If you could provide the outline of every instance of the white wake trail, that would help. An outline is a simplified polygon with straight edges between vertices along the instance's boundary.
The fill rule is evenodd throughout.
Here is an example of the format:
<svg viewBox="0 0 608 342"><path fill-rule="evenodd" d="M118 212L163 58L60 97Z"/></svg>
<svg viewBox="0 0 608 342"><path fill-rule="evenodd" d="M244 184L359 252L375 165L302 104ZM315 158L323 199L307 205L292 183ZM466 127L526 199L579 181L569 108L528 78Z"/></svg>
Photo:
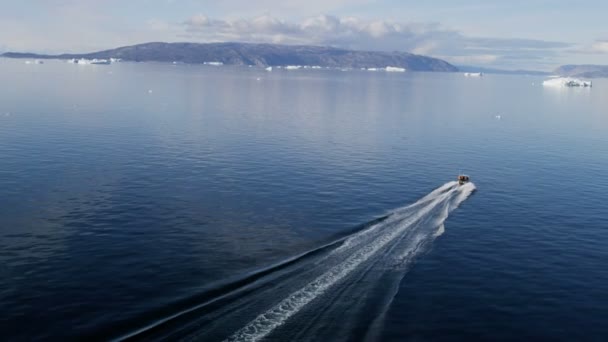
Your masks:
<svg viewBox="0 0 608 342"><path fill-rule="evenodd" d="M408 216L407 214L413 215L417 209L433 200L443 199L448 196L447 191L456 187L459 182L453 181L454 182L449 182L434 190L414 203L393 211L387 218L385 221L377 223L364 230L359 232L348 238L337 248L330 253L330 256L337 254L359 243L369 236L375 233L379 228L384 227L388 224L399 220L403 220ZM409 220L403 223L406 224L410 223L413 220ZM414 216L414 220L419 217Z"/></svg>
<svg viewBox="0 0 608 342"><path fill-rule="evenodd" d="M442 226L449 213L468 197L475 188L472 182L459 187L453 182L449 182L430 193L415 203L397 210L384 221L377 224L362 232L357 233L344 241L341 251L348 247L357 245L355 251L343 261L333 267L300 289L294 292L270 309L256 318L229 338L226 341L258 341L265 337L315 299L353 272L360 265L375 255L390 243L402 237L406 231L440 207L441 211L440 215L434 222ZM414 258L419 248L412 247L407 249L406 258L410 259ZM369 241L364 238L377 231L381 234ZM425 236L415 236L415 240L424 240ZM432 232L433 239L437 232Z"/></svg>

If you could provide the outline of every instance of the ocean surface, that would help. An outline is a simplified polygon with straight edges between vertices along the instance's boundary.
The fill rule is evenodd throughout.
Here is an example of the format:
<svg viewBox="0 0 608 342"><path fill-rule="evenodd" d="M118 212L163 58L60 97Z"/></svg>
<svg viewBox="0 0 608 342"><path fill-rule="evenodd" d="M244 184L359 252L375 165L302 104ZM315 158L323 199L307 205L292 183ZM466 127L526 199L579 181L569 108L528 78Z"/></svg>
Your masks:
<svg viewBox="0 0 608 342"><path fill-rule="evenodd" d="M444 341L497 340L606 341L608 337L608 80L595 80L592 89L544 88L540 77L486 75L481 78L465 77L460 73L398 73L330 70L264 70L256 68L133 63L105 65L74 65L56 61L26 65L23 60L0 59L0 336L6 341L47 340L321 341ZM461 186L454 181L460 172L470 175L472 183Z"/></svg>

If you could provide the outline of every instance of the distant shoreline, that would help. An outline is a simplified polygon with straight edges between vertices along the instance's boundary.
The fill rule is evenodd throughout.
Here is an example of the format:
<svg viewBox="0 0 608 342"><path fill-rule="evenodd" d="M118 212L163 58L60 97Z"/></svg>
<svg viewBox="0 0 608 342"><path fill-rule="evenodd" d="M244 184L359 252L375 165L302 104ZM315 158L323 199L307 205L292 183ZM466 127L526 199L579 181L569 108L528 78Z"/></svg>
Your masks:
<svg viewBox="0 0 608 342"><path fill-rule="evenodd" d="M250 65L264 67L283 67L290 66L343 68L360 69L393 67L413 71L436 71L455 72L460 71L457 67L441 59L404 52L362 51L349 50L329 47L290 45L234 43L147 43L90 53L49 55L45 54L11 52L3 53L2 57L15 58L48 59L106 59L115 58L123 61L144 62L158 62L194 64L217 63L224 65Z"/></svg>

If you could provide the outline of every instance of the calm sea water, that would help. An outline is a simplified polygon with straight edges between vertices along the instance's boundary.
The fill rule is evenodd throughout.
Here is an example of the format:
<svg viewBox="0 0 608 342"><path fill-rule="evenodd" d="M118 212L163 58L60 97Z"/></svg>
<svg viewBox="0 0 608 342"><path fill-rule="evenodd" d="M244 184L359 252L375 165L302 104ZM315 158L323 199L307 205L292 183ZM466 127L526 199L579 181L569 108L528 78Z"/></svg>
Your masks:
<svg viewBox="0 0 608 342"><path fill-rule="evenodd" d="M20 60L0 59L0 335L6 340L141 339L254 341L259 340L405 341L510 340L607 340L608 332L608 80L596 80L592 89L546 89L538 77L487 75L480 79L445 73L386 73L299 70L267 72L254 68L122 63L106 66L81 66L52 61L42 65L26 65ZM470 175L474 184L459 187L452 182L460 171Z"/></svg>

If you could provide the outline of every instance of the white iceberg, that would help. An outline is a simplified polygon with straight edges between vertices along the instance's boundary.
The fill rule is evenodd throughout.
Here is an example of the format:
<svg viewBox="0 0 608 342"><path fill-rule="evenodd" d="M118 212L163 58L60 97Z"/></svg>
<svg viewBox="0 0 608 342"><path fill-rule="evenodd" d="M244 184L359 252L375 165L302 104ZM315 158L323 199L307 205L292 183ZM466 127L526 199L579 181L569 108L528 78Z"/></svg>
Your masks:
<svg viewBox="0 0 608 342"><path fill-rule="evenodd" d="M210 62L204 62L204 65L217 66L222 66L223 64L223 62L212 61Z"/></svg>
<svg viewBox="0 0 608 342"><path fill-rule="evenodd" d="M380 69L376 68L368 68L367 71L377 71Z"/></svg>
<svg viewBox="0 0 608 342"><path fill-rule="evenodd" d="M90 61L90 64L99 65L107 65L111 64L111 61L107 59L94 59Z"/></svg>
<svg viewBox="0 0 608 342"><path fill-rule="evenodd" d="M289 70L297 70L302 68L302 66L296 65L289 65L284 67L286 68L284 69Z"/></svg>
<svg viewBox="0 0 608 342"><path fill-rule="evenodd" d="M482 77L483 75L484 74L480 72L474 73L467 72L463 74L465 75L463 76L468 77Z"/></svg>
<svg viewBox="0 0 608 342"><path fill-rule="evenodd" d="M407 70L404 68L390 66L387 66L385 69L386 72L404 72Z"/></svg>
<svg viewBox="0 0 608 342"><path fill-rule="evenodd" d="M91 60L86 59L82 58L78 59L74 59L67 61L70 63L82 65L87 65L91 64Z"/></svg>
<svg viewBox="0 0 608 342"><path fill-rule="evenodd" d="M269 66L265 68L265 70L270 72L271 70L272 72L273 68L272 66Z"/></svg>
<svg viewBox="0 0 608 342"><path fill-rule="evenodd" d="M592 82L590 81L567 77L560 77L558 78L553 78L543 81L543 86L554 87L592 87Z"/></svg>

